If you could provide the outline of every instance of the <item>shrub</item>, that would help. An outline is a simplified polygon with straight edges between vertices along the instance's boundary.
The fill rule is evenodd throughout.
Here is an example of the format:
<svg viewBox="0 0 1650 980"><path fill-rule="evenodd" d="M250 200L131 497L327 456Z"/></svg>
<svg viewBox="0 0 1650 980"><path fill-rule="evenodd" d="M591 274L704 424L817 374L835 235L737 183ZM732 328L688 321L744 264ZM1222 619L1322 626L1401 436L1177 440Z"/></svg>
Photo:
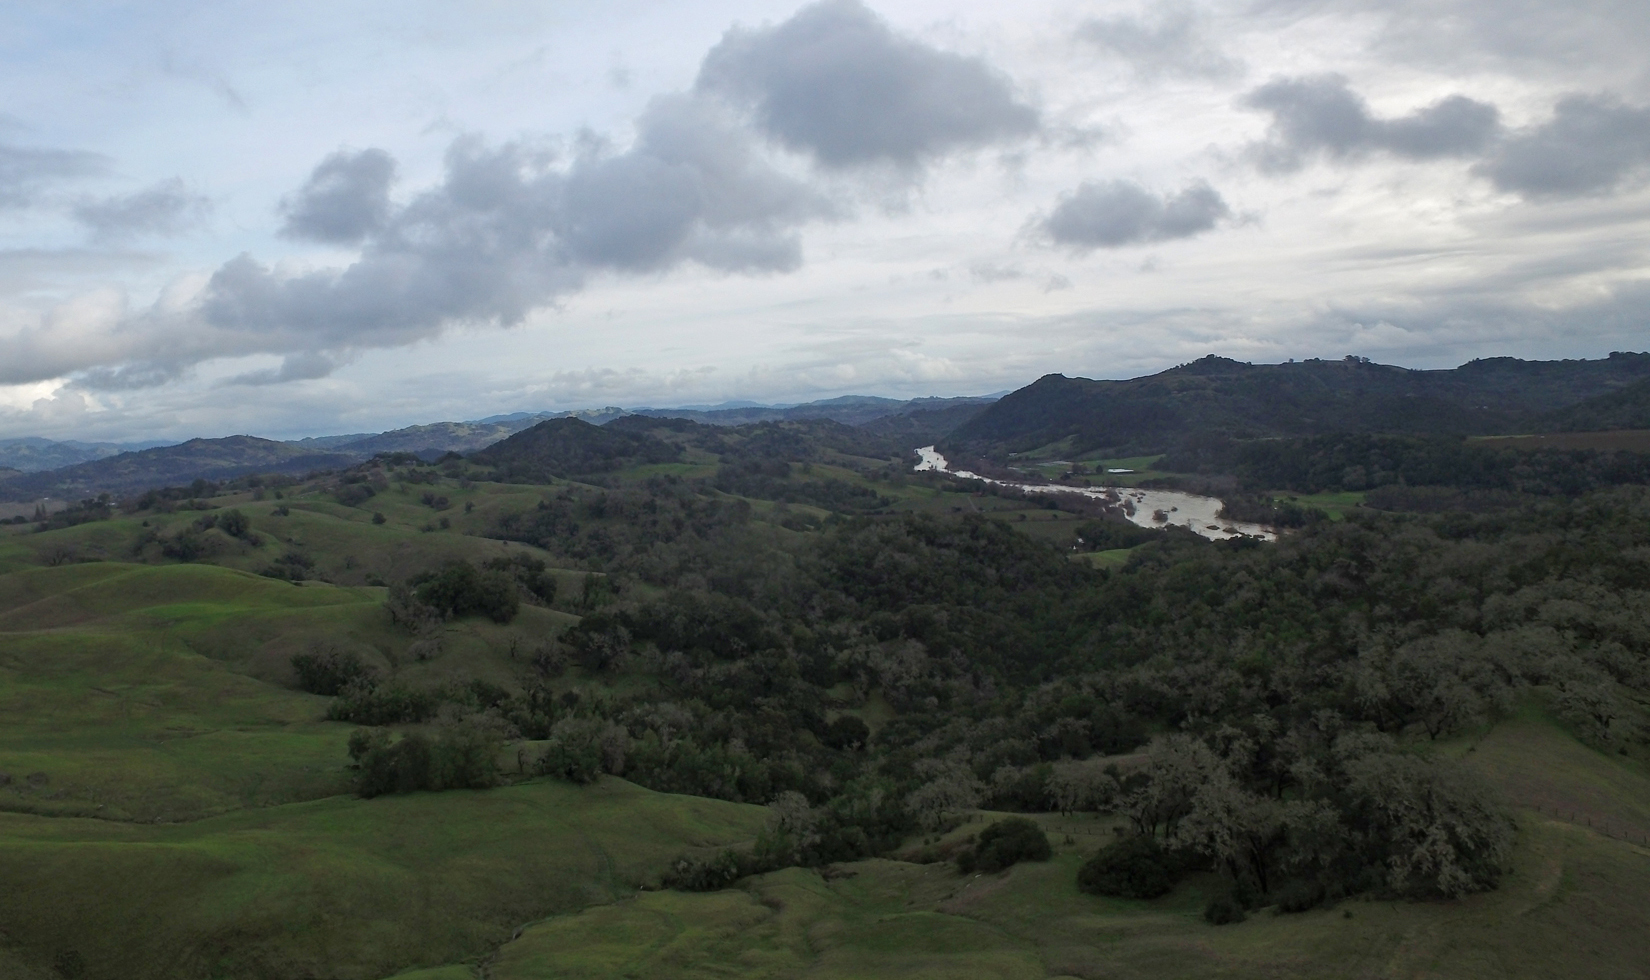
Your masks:
<svg viewBox="0 0 1650 980"><path fill-rule="evenodd" d="M1078 889L1091 894L1142 899L1156 898L1172 890L1179 873L1179 861L1149 836L1136 835L1109 845L1100 851L1080 868L1078 875Z"/></svg>
<svg viewBox="0 0 1650 980"><path fill-rule="evenodd" d="M667 887L687 891L713 891L727 887L744 875L739 853L727 848L711 858L684 856L677 859L663 880Z"/></svg>
<svg viewBox="0 0 1650 980"><path fill-rule="evenodd" d="M1240 922L1246 920L1246 915L1241 905L1230 896L1222 896L1212 899L1206 906L1203 913L1204 919L1212 925L1222 925Z"/></svg>
<svg viewBox="0 0 1650 980"><path fill-rule="evenodd" d="M333 650L312 651L292 656L291 664L297 676L299 688L309 693L326 696L336 696L355 681L372 682L373 671L354 652Z"/></svg>
<svg viewBox="0 0 1650 980"><path fill-rule="evenodd" d="M506 623L512 620L519 611L519 601L514 577L498 570L479 571L467 561L449 561L438 571L417 583L416 594L418 601L449 616L457 617L475 613L484 613L495 622Z"/></svg>
<svg viewBox="0 0 1650 980"><path fill-rule="evenodd" d="M356 762L355 791L365 799L390 793L488 788L497 784L496 758L502 741L497 725L474 719L440 727L433 739L417 732L392 742L388 731L358 728L349 738L349 753Z"/></svg>
<svg viewBox="0 0 1650 980"><path fill-rule="evenodd" d="M358 507L376 495L376 490L368 483L354 483L339 488L335 493L335 498L340 504L350 507Z"/></svg>
<svg viewBox="0 0 1650 980"><path fill-rule="evenodd" d="M828 725L823 742L833 748L848 750L862 748L868 744L871 731L861 718L851 715L842 715Z"/></svg>
<svg viewBox="0 0 1650 980"><path fill-rule="evenodd" d="M1322 904L1326 897L1324 888L1317 883L1299 880L1294 880L1285 883L1274 891L1272 898L1278 913L1296 913L1308 911Z"/></svg>
<svg viewBox="0 0 1650 980"><path fill-rule="evenodd" d="M555 578L547 573L547 567L544 561L527 555L514 555L491 559L485 563L485 569L510 575L523 588L546 604L553 603L556 595L557 585Z"/></svg>
<svg viewBox="0 0 1650 980"><path fill-rule="evenodd" d="M378 687L369 678L363 677L353 681L339 693L328 710L328 719L377 726L401 723L419 723L435 715L439 701L432 693L391 686Z"/></svg>
<svg viewBox="0 0 1650 980"><path fill-rule="evenodd" d="M959 866L965 873L974 870L989 873L1003 870L1021 861L1046 861L1052 856L1052 849L1046 836L1039 826L1028 818L1016 817L994 823L980 833L973 851L959 858Z"/></svg>
<svg viewBox="0 0 1650 980"><path fill-rule="evenodd" d="M250 519L242 512L237 509L231 509L223 512L217 516L216 526L224 533L232 537L252 541Z"/></svg>
<svg viewBox="0 0 1650 980"><path fill-rule="evenodd" d="M265 568L260 574L269 577L297 582L308 578L314 567L313 560L298 552L288 551Z"/></svg>

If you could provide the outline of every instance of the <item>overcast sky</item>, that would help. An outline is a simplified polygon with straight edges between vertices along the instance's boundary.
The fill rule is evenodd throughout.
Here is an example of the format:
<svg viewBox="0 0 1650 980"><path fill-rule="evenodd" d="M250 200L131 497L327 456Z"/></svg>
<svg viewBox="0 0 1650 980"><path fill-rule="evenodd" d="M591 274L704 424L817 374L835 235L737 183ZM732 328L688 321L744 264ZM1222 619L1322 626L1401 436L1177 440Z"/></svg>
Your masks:
<svg viewBox="0 0 1650 980"><path fill-rule="evenodd" d="M1134 377L1212 352L1255 362L1355 354L1414 367L1448 367L1477 356L1588 357L1650 345L1650 3L1638 0L1276 0L1146 3L824 2L313 2L10 0L0 21L0 436L148 440L246 433L277 437L369 430L522 410L983 393L1022 386L1043 374Z"/></svg>

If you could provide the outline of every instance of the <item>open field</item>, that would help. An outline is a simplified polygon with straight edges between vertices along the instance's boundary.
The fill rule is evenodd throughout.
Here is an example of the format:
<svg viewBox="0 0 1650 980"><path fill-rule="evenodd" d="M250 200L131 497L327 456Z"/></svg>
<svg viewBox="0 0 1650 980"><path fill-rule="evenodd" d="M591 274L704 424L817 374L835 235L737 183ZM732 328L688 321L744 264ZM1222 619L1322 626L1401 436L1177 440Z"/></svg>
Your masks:
<svg viewBox="0 0 1650 980"><path fill-rule="evenodd" d="M1346 512L1361 505L1367 493L1361 491L1343 491L1312 494L1298 494L1275 492L1272 496L1276 501L1292 503L1324 511L1334 520L1343 520Z"/></svg>
<svg viewBox="0 0 1650 980"><path fill-rule="evenodd" d="M340 797L278 807L248 809L182 825L149 825L0 813L0 867L9 886L0 895L0 919L9 935L28 938L18 956L46 964L67 949L85 961L88 976L170 977L214 974L379 977L401 967L465 960L508 938L516 924L552 911L577 909L630 894L684 850L748 839L763 819L760 808L653 793L614 779L585 789L548 780L484 791L421 794L365 800Z"/></svg>

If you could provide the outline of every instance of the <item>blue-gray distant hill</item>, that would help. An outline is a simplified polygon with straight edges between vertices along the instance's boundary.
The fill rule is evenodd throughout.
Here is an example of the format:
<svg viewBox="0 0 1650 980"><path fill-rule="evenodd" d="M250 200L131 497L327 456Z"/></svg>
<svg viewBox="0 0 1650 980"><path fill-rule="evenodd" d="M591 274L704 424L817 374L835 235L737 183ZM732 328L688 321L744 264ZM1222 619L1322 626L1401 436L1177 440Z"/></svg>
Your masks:
<svg viewBox="0 0 1650 980"><path fill-rule="evenodd" d="M924 398L901 400L871 396L845 396L793 406L746 406L712 409L637 409L632 413L654 417L683 418L710 425L734 426L773 421L797 421L825 419L852 426L863 426L878 420L919 413L950 412L959 418L978 412L994 401L995 396L975 396L951 398Z"/></svg>
<svg viewBox="0 0 1650 980"><path fill-rule="evenodd" d="M515 413L470 421L440 422L410 426L384 432L315 437L290 441L290 445L309 451L335 452L365 459L381 453L401 452L412 453L430 461L448 453L470 454L544 421L555 418L576 417L598 425L623 416L624 410L617 408L551 413Z"/></svg>
<svg viewBox="0 0 1650 980"><path fill-rule="evenodd" d="M286 443L248 436L234 436L216 439L196 439L177 445L131 452L48 471L25 474L0 482L0 499L19 501L48 497L76 500L107 493L119 497L157 487L188 484L198 479L217 481L261 473L297 475L352 465L358 460L354 455L307 451Z"/></svg>
<svg viewBox="0 0 1650 980"><path fill-rule="evenodd" d="M953 453L992 457L1040 450L1060 454L1112 454L1121 456L1172 450L1201 439L1246 440L1344 433L1384 433L1471 436L1539 431L1550 426L1592 424L1632 419L1647 394L1626 390L1650 378L1650 354L1618 352L1599 360L1527 361L1506 357L1476 360L1450 370L1413 370L1354 358L1257 365L1211 356L1152 375L1118 382L1050 375L1005 396L955 429L942 442ZM1620 391L1621 405L1605 400L1595 412L1578 406ZM1574 418L1561 414L1576 405Z"/></svg>
<svg viewBox="0 0 1650 980"><path fill-rule="evenodd" d="M157 447L166 444L162 442L127 443L85 442L71 440L59 441L38 437L25 437L0 440L0 469L11 469L26 473L44 471L109 457L122 453Z"/></svg>

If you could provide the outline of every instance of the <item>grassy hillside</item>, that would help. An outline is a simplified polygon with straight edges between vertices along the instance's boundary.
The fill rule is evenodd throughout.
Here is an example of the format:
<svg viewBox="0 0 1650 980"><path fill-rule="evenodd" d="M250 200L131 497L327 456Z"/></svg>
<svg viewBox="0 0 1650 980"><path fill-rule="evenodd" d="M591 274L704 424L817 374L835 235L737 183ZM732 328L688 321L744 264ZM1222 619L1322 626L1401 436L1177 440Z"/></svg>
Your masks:
<svg viewBox="0 0 1650 980"><path fill-rule="evenodd" d="M0 917L20 959L51 965L69 954L84 963L85 975L131 978L225 975L375 977L403 967L477 957L527 919L627 896L683 850L748 838L762 819L757 808L655 794L615 780L587 789L546 781L481 792L413 795L365 801L341 797L237 812L186 824L166 826L0 814L0 864L10 885L0 896Z"/></svg>
<svg viewBox="0 0 1650 980"><path fill-rule="evenodd" d="M291 689L287 657L315 642L358 649L387 667L406 650L381 607L383 590L307 582L300 586L218 565L87 562L47 567L25 564L33 537L76 537L85 548L140 528L132 521L0 539L14 566L0 578L0 870L9 887L0 890L0 975L161 977L316 975L374 977L404 966L478 956L525 920L629 893L685 850L749 839L762 819L753 807L652 793L614 779L586 789L542 779L490 791L358 800L347 795L345 740L354 726L323 720L327 700ZM467 622L450 623L443 655L399 670L410 683L453 674L508 677L510 639L541 636L556 626L545 609L506 628ZM367 524L388 539L400 532Z"/></svg>

